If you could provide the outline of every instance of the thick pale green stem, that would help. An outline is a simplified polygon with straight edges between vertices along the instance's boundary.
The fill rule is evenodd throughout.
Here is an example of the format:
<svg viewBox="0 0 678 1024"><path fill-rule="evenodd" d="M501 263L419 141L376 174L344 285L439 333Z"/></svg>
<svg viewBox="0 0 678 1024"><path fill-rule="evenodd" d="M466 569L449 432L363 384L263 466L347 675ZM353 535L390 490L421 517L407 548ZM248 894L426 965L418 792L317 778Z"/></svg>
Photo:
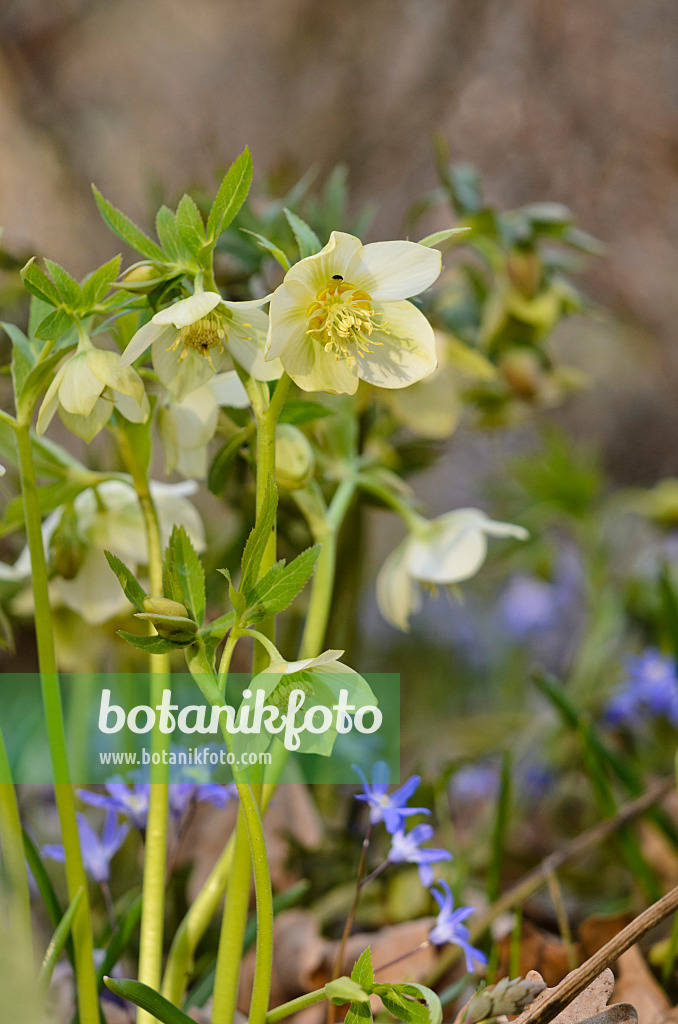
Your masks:
<svg viewBox="0 0 678 1024"><path fill-rule="evenodd" d="M83 868L75 810L74 793L71 785L62 705L52 627L48 588L48 577L41 530L41 517L28 423L16 424L16 432L28 544L31 556L36 635L41 678L42 696L54 776L55 796L63 840L69 897L72 901L80 889L83 893L72 929L76 966L79 1012L81 1024L99 1024L99 1010L97 984L94 966L91 915L86 876Z"/></svg>
<svg viewBox="0 0 678 1024"><path fill-rule="evenodd" d="M238 987L243 947L249 904L251 869L251 857L247 825L242 808L239 808L235 836L218 949L213 997L212 1024L230 1024L234 1019L237 1006Z"/></svg>
<svg viewBox="0 0 678 1024"><path fill-rule="evenodd" d="M150 794L144 850L144 862L142 888L142 909L138 976L140 981L157 990L161 985L164 924L167 853L169 766L162 763L162 751L168 748L169 737L154 728L151 738ZM131 474L144 519L148 551L149 582L152 595L161 596L163 592L162 575L163 555L159 524L146 473L139 465L128 436L123 430L117 430L115 434L119 444L122 457ZM168 654L150 655L150 702L153 707L161 703L163 690L169 686L170 675ZM154 1024L154 1017L140 1008L137 1012L137 1024ZM156 753L160 763L154 764Z"/></svg>

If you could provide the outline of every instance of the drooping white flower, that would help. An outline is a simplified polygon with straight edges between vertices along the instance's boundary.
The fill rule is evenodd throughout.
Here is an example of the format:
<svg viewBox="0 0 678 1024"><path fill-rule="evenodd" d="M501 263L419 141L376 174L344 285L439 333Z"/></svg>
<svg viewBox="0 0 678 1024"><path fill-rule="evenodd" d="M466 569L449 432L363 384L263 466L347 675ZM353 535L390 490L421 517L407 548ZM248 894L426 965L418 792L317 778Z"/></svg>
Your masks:
<svg viewBox="0 0 678 1024"><path fill-rule="evenodd" d="M317 254L302 260L292 267L272 296L265 358L279 358L288 374L302 390L354 394L360 379L382 388L402 388L429 375L436 367L436 351L433 330L424 316L408 299L430 286L441 273L441 252L408 240L362 244L356 236L334 231L325 247Z"/></svg>
<svg viewBox="0 0 678 1024"><path fill-rule="evenodd" d="M76 612L89 624L99 624L129 611L129 604L107 562L104 551L108 550L123 560L134 573L147 563L148 553L144 521L135 491L123 480L110 480L80 493L73 502L73 520L83 547L80 563L71 578L56 576L50 581L50 596L54 607L64 605ZM151 481L151 490L159 518L162 547L166 545L174 525L183 525L196 550L204 551L205 539L203 523L195 507L187 498L197 490L197 485L189 480L178 485ZM31 557L26 546L12 566L0 563L0 580L20 582L31 578ZM43 545L49 551L52 539L62 520L65 509L59 508L46 518L42 527ZM32 593L29 589L15 600L16 611L30 612Z"/></svg>
<svg viewBox="0 0 678 1024"><path fill-rule="evenodd" d="M421 601L421 584L432 586L455 584L467 580L477 573L487 556L487 536L508 537L524 540L529 536L524 528L513 524L494 521L479 509L465 507L430 520L420 519L409 534L386 559L377 577L377 600L383 616L397 628L408 631L410 615L420 609Z"/></svg>
<svg viewBox="0 0 678 1024"><path fill-rule="evenodd" d="M282 368L279 363L266 363L263 352L268 326L268 318L259 307L267 300L263 299L241 302L226 302L217 292L199 292L179 301L155 314L150 321L138 330L129 343L122 357L122 364L129 366L150 347L153 366L161 383L179 401L211 379L222 365L227 353L258 380L273 380L281 376Z"/></svg>
<svg viewBox="0 0 678 1024"><path fill-rule="evenodd" d="M216 432L220 406L246 408L249 404L249 398L235 370L214 377L206 384L192 391L179 403L171 398L159 411L157 422L165 459L165 468L168 475L175 470L187 479L202 479L207 475L208 461L208 445Z"/></svg>
<svg viewBox="0 0 678 1024"><path fill-rule="evenodd" d="M127 419L136 423L145 422L150 414L150 407L141 378L131 366L121 364L119 353L95 348L87 336L82 334L76 351L61 364L44 397L37 420L37 432L43 435L57 410L67 428L85 440L90 442L108 421L114 407Z"/></svg>

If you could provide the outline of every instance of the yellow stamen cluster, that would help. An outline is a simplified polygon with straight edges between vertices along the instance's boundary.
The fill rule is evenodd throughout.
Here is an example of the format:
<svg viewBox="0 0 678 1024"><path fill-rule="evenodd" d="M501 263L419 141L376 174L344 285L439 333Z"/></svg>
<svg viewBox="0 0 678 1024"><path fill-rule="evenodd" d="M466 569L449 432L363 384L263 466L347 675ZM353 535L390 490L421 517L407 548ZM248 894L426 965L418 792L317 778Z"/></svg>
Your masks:
<svg viewBox="0 0 678 1024"><path fill-rule="evenodd" d="M337 276L317 293L315 301L310 304L306 314L308 321L307 333L320 343L327 352L334 352L336 359L346 359L350 366L356 355L361 358L375 346L383 344L370 337L375 330L383 331L383 326L376 322L380 314L373 312L370 294Z"/></svg>
<svg viewBox="0 0 678 1024"><path fill-rule="evenodd" d="M182 345L182 350L179 358L183 361L186 357L190 348L207 358L211 365L211 350L216 348L219 352L223 351L223 345L228 338L223 319L219 313L211 312L194 323L183 327L179 330L177 338L171 347L173 351Z"/></svg>

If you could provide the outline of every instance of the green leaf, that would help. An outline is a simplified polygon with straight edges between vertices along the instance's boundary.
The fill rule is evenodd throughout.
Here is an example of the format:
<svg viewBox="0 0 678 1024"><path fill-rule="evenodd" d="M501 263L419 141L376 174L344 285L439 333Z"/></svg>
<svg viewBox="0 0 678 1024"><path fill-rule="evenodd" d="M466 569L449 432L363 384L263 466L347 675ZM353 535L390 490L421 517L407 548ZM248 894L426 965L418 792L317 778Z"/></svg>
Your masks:
<svg viewBox="0 0 678 1024"><path fill-rule="evenodd" d="M117 634L132 646L146 653L155 654L167 653L176 650L182 649L190 643L190 641L172 642L156 635L152 636L140 636L129 633L125 631L119 630Z"/></svg>
<svg viewBox="0 0 678 1024"><path fill-rule="evenodd" d="M181 239L191 254L197 256L205 245L205 229L200 212L195 201L186 193L179 202L176 215L176 227Z"/></svg>
<svg viewBox="0 0 678 1024"><path fill-rule="evenodd" d="M57 340L67 332L73 325L72 317L64 310L54 310L40 322L34 333L35 339L47 341Z"/></svg>
<svg viewBox="0 0 678 1024"><path fill-rule="evenodd" d="M217 571L228 580L229 599L234 610L234 620L240 620L247 608L247 602L244 596L240 591L236 589L232 582L230 573L228 569L222 568Z"/></svg>
<svg viewBox="0 0 678 1024"><path fill-rule="evenodd" d="M82 292L79 284L65 269L58 264L46 258L45 259L45 265L50 275L55 283L59 293L64 302L69 308L74 309L78 308L82 297Z"/></svg>
<svg viewBox="0 0 678 1024"><path fill-rule="evenodd" d="M72 924L83 896L83 888L80 887L60 921L47 948L39 974L38 984L44 991L48 986L58 959L71 933Z"/></svg>
<svg viewBox="0 0 678 1024"><path fill-rule="evenodd" d="M266 485L263 501L254 526L248 537L243 553L241 565L241 576L240 591L248 599L257 581L262 559L274 525L277 507L277 490L274 479L270 475Z"/></svg>
<svg viewBox="0 0 678 1024"><path fill-rule="evenodd" d="M466 233L470 231L470 227L457 227L436 232L429 235L420 240L418 244L429 247L433 247L445 241L453 236Z"/></svg>
<svg viewBox="0 0 678 1024"><path fill-rule="evenodd" d="M111 569L118 579L125 595L134 607L143 612L146 595L143 589L134 576L130 569L116 556L106 549L104 553Z"/></svg>
<svg viewBox="0 0 678 1024"><path fill-rule="evenodd" d="M233 612L228 612L207 624L199 631L200 635L203 639L207 639L215 637L222 638L233 625L235 621L235 616Z"/></svg>
<svg viewBox="0 0 678 1024"><path fill-rule="evenodd" d="M257 241L260 246L273 255L277 261L286 272L290 269L290 263L286 255L275 243L258 233L242 227L242 231L250 235Z"/></svg>
<svg viewBox="0 0 678 1024"><path fill-rule="evenodd" d="M207 240L214 243L233 220L242 206L248 194L252 179L252 161L250 152L247 146L244 151L236 158L224 177L220 186L209 214L207 225Z"/></svg>
<svg viewBox="0 0 678 1024"><path fill-rule="evenodd" d="M93 194L103 219L108 226L114 233L142 255L153 260L164 261L165 257L161 248L154 242L132 221L103 197L96 187L92 185Z"/></svg>
<svg viewBox="0 0 678 1024"><path fill-rule="evenodd" d="M195 1021L150 987L138 981L130 979L117 980L106 976L104 981L108 989L118 996L131 1002L150 1013L154 1018L164 1024L195 1024Z"/></svg>
<svg viewBox="0 0 678 1024"><path fill-rule="evenodd" d="M242 428L234 433L216 455L210 466L207 481L209 490L214 494L220 495L226 484L230 467L242 447L254 433L254 425Z"/></svg>
<svg viewBox="0 0 678 1024"><path fill-rule="evenodd" d="M276 614L284 610L301 591L313 573L316 562L321 550L320 544L307 549L286 565L284 561L278 562L257 582L248 598L248 606L259 618Z"/></svg>
<svg viewBox="0 0 678 1024"><path fill-rule="evenodd" d="M346 976L342 976L326 984L324 988L327 999L335 1005L341 1005L349 1002L360 1003L369 1003L370 997L369 993L365 992L359 984Z"/></svg>
<svg viewBox="0 0 678 1024"><path fill-rule="evenodd" d="M41 486L39 490L39 502L42 515L46 515L63 505L73 501L77 495L91 485L85 480L76 481L60 480L56 482ZM0 536L6 535L21 526L24 522L24 509L21 497L17 496L10 501L0 522Z"/></svg>
<svg viewBox="0 0 678 1024"><path fill-rule="evenodd" d="M97 970L97 977L99 988L103 986L104 978L115 966L126 949L130 939L140 920L142 908L142 896L140 892L130 904L119 921L109 941L104 958Z"/></svg>
<svg viewBox="0 0 678 1024"><path fill-rule="evenodd" d="M33 876L54 929L58 928L64 913L42 861L32 840L25 830L22 830L24 849L27 863ZM69 934L65 944L65 949L70 961L74 964L74 954L72 940Z"/></svg>
<svg viewBox="0 0 678 1024"><path fill-rule="evenodd" d="M101 301L102 301L110 289L110 285L117 279L120 270L121 256L117 255L85 277L82 283L82 305L81 312L88 312Z"/></svg>
<svg viewBox="0 0 678 1024"><path fill-rule="evenodd" d="M351 979L355 982L360 985L363 990L369 993L372 992L374 984L374 974L371 957L371 948L367 947L356 962L351 972Z"/></svg>
<svg viewBox="0 0 678 1024"><path fill-rule="evenodd" d="M191 616L198 625L202 624L205 612L205 578L203 566L183 526L174 526L168 546L169 557L168 562L181 590L183 602Z"/></svg>
<svg viewBox="0 0 678 1024"><path fill-rule="evenodd" d="M164 204L158 211L156 218L156 231L161 244L168 256L176 262L180 262L190 255L181 238L177 227L175 213Z"/></svg>
<svg viewBox="0 0 678 1024"><path fill-rule="evenodd" d="M321 250L322 246L316 234L308 224L290 210L286 208L284 213L297 241L301 258L303 259L315 254Z"/></svg>
<svg viewBox="0 0 678 1024"><path fill-rule="evenodd" d="M380 998L384 1006L388 1011L405 1024L434 1024L428 1004L419 1001L424 995L418 991L418 987L407 985L399 985L381 984L374 987L374 991ZM442 1011L438 1000L438 1012L435 1024L439 1024L442 1019ZM435 1012L435 1003L432 1010Z"/></svg>
<svg viewBox="0 0 678 1024"><path fill-rule="evenodd" d="M11 371L15 395L20 395L23 385L36 361L37 355L33 348L29 339L16 325L0 321L0 326L9 335L12 345Z"/></svg>
<svg viewBox="0 0 678 1024"><path fill-rule="evenodd" d="M371 1008L369 1003L355 1002L350 1004L349 1008L344 1019L344 1024L371 1024L373 1018Z"/></svg>
<svg viewBox="0 0 678 1024"><path fill-rule="evenodd" d="M328 408L320 403L311 401L292 401L286 402L279 417L278 422L298 425L302 424L330 416L335 415L334 410Z"/></svg>
<svg viewBox="0 0 678 1024"><path fill-rule="evenodd" d="M429 988L418 983L409 983L396 986L403 992L415 998L423 998L427 1007L429 1024L441 1024L443 1015L441 1001L437 994Z"/></svg>
<svg viewBox="0 0 678 1024"><path fill-rule="evenodd" d="M35 257L32 257L20 272L22 281L27 290L38 298L52 306L62 307L62 302L61 296L56 286L51 280L39 267L35 261Z"/></svg>

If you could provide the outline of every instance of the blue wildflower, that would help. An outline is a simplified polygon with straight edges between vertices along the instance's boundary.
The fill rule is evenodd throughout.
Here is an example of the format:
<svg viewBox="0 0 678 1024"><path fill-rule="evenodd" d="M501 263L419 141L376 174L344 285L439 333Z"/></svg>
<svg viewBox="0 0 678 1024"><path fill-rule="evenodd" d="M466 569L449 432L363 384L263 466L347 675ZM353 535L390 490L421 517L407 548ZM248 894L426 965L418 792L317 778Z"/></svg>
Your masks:
<svg viewBox="0 0 678 1024"><path fill-rule="evenodd" d="M475 765L470 764L462 767L455 772L451 782L451 791L454 798L463 803L476 802L483 799L491 799L497 795L499 788L499 771L496 765L480 764Z"/></svg>
<svg viewBox="0 0 678 1024"><path fill-rule="evenodd" d="M617 725L622 723L633 724L637 719L645 717L664 717L674 726L678 727L678 675L675 660L653 648L649 648L640 655L628 658L626 664L626 678L613 696L605 711L605 720L612 725Z"/></svg>
<svg viewBox="0 0 678 1024"><path fill-rule="evenodd" d="M117 815L114 810L109 810L105 819L101 837L93 829L83 814L76 814L84 869L95 882L101 884L107 883L110 875L110 862L123 843L129 831L129 824L118 824ZM65 862L65 854L63 844L45 845L42 850L42 856L60 862Z"/></svg>
<svg viewBox="0 0 678 1024"><path fill-rule="evenodd" d="M105 784L106 794L97 793L86 790L78 790L78 794L81 800L88 805L115 811L122 817L127 819L133 826L143 833L146 828L150 791L150 784L146 782L139 782L129 785L122 780L116 781L119 777L115 777Z"/></svg>
<svg viewBox="0 0 678 1024"><path fill-rule="evenodd" d="M564 603L564 595L561 587L532 576L515 575L500 598L500 613L504 626L511 635L520 641L526 639L534 634L552 627L556 624Z"/></svg>
<svg viewBox="0 0 678 1024"><path fill-rule="evenodd" d="M455 910L452 893L447 881L439 880L436 886L430 890L440 909L436 922L429 934L429 941L435 945L441 945L449 943L457 945L463 950L468 973L473 973L476 969L476 964L483 966L487 964L487 957L481 951L470 944L470 933L468 927L463 923L474 911L472 907L461 907Z"/></svg>
<svg viewBox="0 0 678 1024"><path fill-rule="evenodd" d="M420 880L424 886L429 886L434 880L433 864L453 858L449 851L439 848L432 848L420 849L421 844L430 840L434 833L433 827L426 822L413 827L407 834L401 827L392 836L392 841L387 860L392 863L415 863L418 867Z"/></svg>
<svg viewBox="0 0 678 1024"><path fill-rule="evenodd" d="M365 802L369 805L371 826L383 821L388 832L392 834L403 827L405 817L418 814L430 814L428 809L419 807L411 808L406 806L407 802L415 792L421 781L420 776L414 774L398 789L388 796L389 775L388 767L384 761L374 763L372 771L372 781L370 785L359 765L352 765L353 769L360 777L363 785L364 793L356 796L357 800Z"/></svg>

